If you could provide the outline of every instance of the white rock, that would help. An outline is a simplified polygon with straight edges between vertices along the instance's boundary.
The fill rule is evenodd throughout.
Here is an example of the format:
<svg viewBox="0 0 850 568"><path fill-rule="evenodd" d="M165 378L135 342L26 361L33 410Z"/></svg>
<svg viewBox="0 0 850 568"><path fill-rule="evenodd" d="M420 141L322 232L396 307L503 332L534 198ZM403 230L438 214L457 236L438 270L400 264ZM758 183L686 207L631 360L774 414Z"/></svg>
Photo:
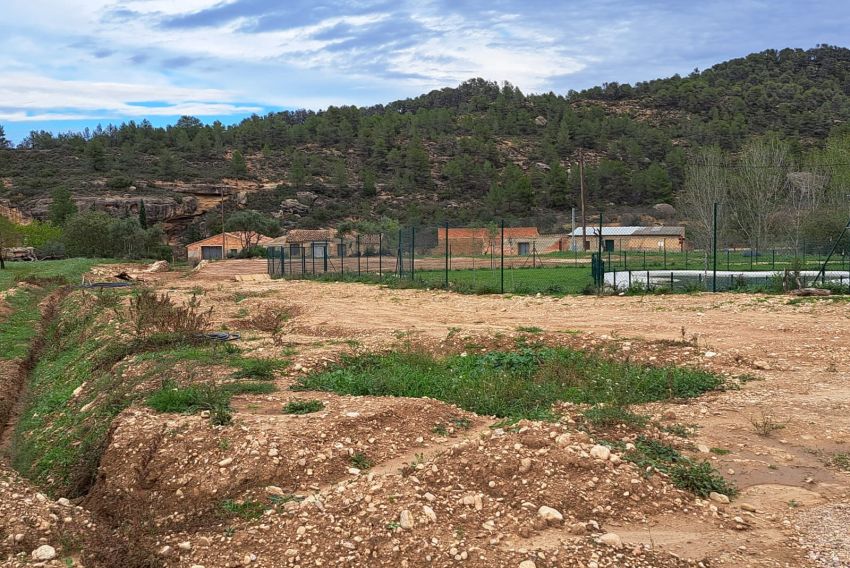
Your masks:
<svg viewBox="0 0 850 568"><path fill-rule="evenodd" d="M532 461L530 457L521 458L519 471L522 473L525 473L531 470Z"/></svg>
<svg viewBox="0 0 850 568"><path fill-rule="evenodd" d="M757 512L757 508L753 505L748 503L741 503L740 506L741 509L748 512L753 512L753 513Z"/></svg>
<svg viewBox="0 0 850 568"><path fill-rule="evenodd" d="M265 491L268 495L280 497L283 497L285 494L282 488L275 486L269 486L265 487Z"/></svg>
<svg viewBox="0 0 850 568"><path fill-rule="evenodd" d="M701 453L710 453L710 448L706 445L702 444L698 444L700 445L697 445L697 450Z"/></svg>
<svg viewBox="0 0 850 568"><path fill-rule="evenodd" d="M719 503L723 504L727 504L731 501L728 496L717 492L710 492L709 497L710 500Z"/></svg>
<svg viewBox="0 0 850 568"><path fill-rule="evenodd" d="M435 522L437 521L437 517L435 511L429 506L424 504L423 509L423 514L428 518L430 522Z"/></svg>
<svg viewBox="0 0 850 568"><path fill-rule="evenodd" d="M400 516L399 524L401 528L408 530L412 529L414 526L414 521L413 516L410 511L405 509L406 510L401 511Z"/></svg>
<svg viewBox="0 0 850 568"><path fill-rule="evenodd" d="M225 467L229 465L234 461L232 457L228 457L218 462L218 466L221 467Z"/></svg>
<svg viewBox="0 0 850 568"><path fill-rule="evenodd" d="M178 544L178 548L185 551L191 550L192 546L190 542L188 541L183 541L185 542L181 542Z"/></svg>
<svg viewBox="0 0 850 568"><path fill-rule="evenodd" d="M546 506L541 506L538 510L538 516L547 521L563 521L563 515L557 510L553 508Z"/></svg>
<svg viewBox="0 0 850 568"><path fill-rule="evenodd" d="M610 448L606 446L602 445L594 445L589 452L591 456L597 459L603 460L608 460L611 454Z"/></svg>
<svg viewBox="0 0 850 568"><path fill-rule="evenodd" d="M622 547L622 541L619 535L615 533L606 533L599 538L600 543L605 544L614 548L618 549Z"/></svg>
<svg viewBox="0 0 850 568"><path fill-rule="evenodd" d="M55 558L57 554L55 548L49 545L42 545L32 551L31 555L34 560L42 561L46 561L51 560Z"/></svg>
<svg viewBox="0 0 850 568"><path fill-rule="evenodd" d="M536 568L536 563L531 560L524 560L519 564L518 568Z"/></svg>
<svg viewBox="0 0 850 568"><path fill-rule="evenodd" d="M70 507L71 505L70 501L66 498L59 498L57 501L58 504L64 507Z"/></svg>

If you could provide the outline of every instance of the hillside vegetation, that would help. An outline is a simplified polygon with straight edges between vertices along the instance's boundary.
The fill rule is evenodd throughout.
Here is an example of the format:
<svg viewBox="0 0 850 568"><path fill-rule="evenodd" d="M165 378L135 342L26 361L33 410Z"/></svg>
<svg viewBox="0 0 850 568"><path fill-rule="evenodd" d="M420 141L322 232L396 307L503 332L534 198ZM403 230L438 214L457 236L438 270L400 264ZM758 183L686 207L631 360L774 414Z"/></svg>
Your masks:
<svg viewBox="0 0 850 568"><path fill-rule="evenodd" d="M146 120L56 136L46 132L32 132L18 148L0 151L0 195L22 210L46 216L45 198L58 187L67 187L75 197L122 195L169 198L176 203L157 220L175 221L188 240L216 230L216 215L203 216L216 202L180 208L187 190L175 194L180 187L206 184L207 194L217 196L216 184L244 192L241 200L230 198L228 208L245 207L278 216L288 226L325 226L341 220L390 217L403 222L472 221L504 217L518 221L533 218L539 227L564 219L565 212L578 203L578 156L581 149L585 159L589 205L637 207L672 201L684 186L686 165L696 149L714 145L734 154L752 137L771 133L785 140L795 157L824 144L830 133L843 132L850 113L850 49L819 45L813 49L770 50L720 64L705 71L632 85L611 83L581 92L526 95L511 85L476 79L410 99L365 108L332 107L320 112L301 110L253 116L232 127L184 116L175 125L156 129Z"/></svg>

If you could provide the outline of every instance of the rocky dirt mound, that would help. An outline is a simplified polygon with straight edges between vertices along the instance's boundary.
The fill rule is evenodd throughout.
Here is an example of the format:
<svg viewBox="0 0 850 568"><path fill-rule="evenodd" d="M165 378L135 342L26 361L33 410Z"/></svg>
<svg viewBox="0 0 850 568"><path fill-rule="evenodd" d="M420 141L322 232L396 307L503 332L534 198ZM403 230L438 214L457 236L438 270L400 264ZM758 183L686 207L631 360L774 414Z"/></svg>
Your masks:
<svg viewBox="0 0 850 568"><path fill-rule="evenodd" d="M42 565L67 565L66 559L72 559L79 567L79 557L89 546L95 533L96 528L87 512L65 499L55 501L36 491L16 474L0 464L0 565L7 567Z"/></svg>
<svg viewBox="0 0 850 568"><path fill-rule="evenodd" d="M416 454L399 469L356 474L322 491L299 492L258 506L257 520L247 521L234 516L198 531L174 533L158 540L159 554L170 566L295 566L318 565L381 566L447 566L451 565L532 567L557 566L686 566L686 561L643 545L629 545L605 527L609 523L644 523L649 515L667 512L688 513L695 499L673 487L661 474L648 476L607 448L590 443L586 435L559 425L531 422L508 430L494 429L456 443L431 460ZM257 492L246 492L237 502L244 505L262 502Z"/></svg>
<svg viewBox="0 0 850 568"><path fill-rule="evenodd" d="M370 465L383 463L413 452L426 450L433 442L435 425L456 422L468 428L482 420L443 402L421 399L374 399L338 397L324 394L319 397L325 408L317 412L301 415L284 414L282 400L267 408L254 408L259 414L236 414L232 426L215 427L202 415L186 416L156 413L146 409L132 408L118 417L100 467L98 479L86 502L93 510L162 527L178 527L203 522L211 514L215 516L222 501L240 495L249 490L275 486L288 493L317 491L323 486L357 474ZM309 396L298 396L294 400L316 398Z"/></svg>

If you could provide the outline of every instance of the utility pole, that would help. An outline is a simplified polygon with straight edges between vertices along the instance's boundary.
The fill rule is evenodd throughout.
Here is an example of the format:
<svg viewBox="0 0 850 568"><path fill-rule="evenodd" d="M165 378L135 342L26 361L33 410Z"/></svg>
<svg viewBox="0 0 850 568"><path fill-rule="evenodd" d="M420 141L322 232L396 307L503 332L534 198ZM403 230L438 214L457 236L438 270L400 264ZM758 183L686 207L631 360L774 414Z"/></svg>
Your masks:
<svg viewBox="0 0 850 568"><path fill-rule="evenodd" d="M581 205L582 227L582 240L581 249L582 251L586 250L586 237L587 223L585 205L585 191L583 150L579 148L579 165L580 185Z"/></svg>

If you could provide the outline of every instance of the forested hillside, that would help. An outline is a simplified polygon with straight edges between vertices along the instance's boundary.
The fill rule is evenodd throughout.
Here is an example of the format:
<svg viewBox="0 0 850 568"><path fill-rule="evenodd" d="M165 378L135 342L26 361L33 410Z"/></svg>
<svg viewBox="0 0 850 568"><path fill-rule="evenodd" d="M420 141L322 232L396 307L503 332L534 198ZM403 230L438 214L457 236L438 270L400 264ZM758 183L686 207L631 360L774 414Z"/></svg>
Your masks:
<svg viewBox="0 0 850 568"><path fill-rule="evenodd" d="M228 208L244 207L275 215L287 226L325 226L344 219L394 218L402 222L471 221L503 216L512 219L560 220L578 201L578 155L584 153L589 205L642 206L672 201L684 186L686 163L698 148L715 145L734 154L752 137L772 132L786 141L795 157L824 144L829 134L844 128L850 116L850 49L822 46L808 50L771 50L720 64L702 72L630 85L612 83L580 92L526 95L513 86L476 79L411 99L366 108L333 107L321 112L303 110L250 117L237 125L207 124L186 116L172 126L157 129L146 121L99 127L90 132L62 134L32 132L17 148L0 150L0 197L26 212L47 216L50 194L60 187L70 190L74 200L114 204L104 208L113 214L127 213L118 199L143 200L157 208L153 221L166 220L192 238L214 230L216 217L204 215L220 192L228 196Z"/></svg>

